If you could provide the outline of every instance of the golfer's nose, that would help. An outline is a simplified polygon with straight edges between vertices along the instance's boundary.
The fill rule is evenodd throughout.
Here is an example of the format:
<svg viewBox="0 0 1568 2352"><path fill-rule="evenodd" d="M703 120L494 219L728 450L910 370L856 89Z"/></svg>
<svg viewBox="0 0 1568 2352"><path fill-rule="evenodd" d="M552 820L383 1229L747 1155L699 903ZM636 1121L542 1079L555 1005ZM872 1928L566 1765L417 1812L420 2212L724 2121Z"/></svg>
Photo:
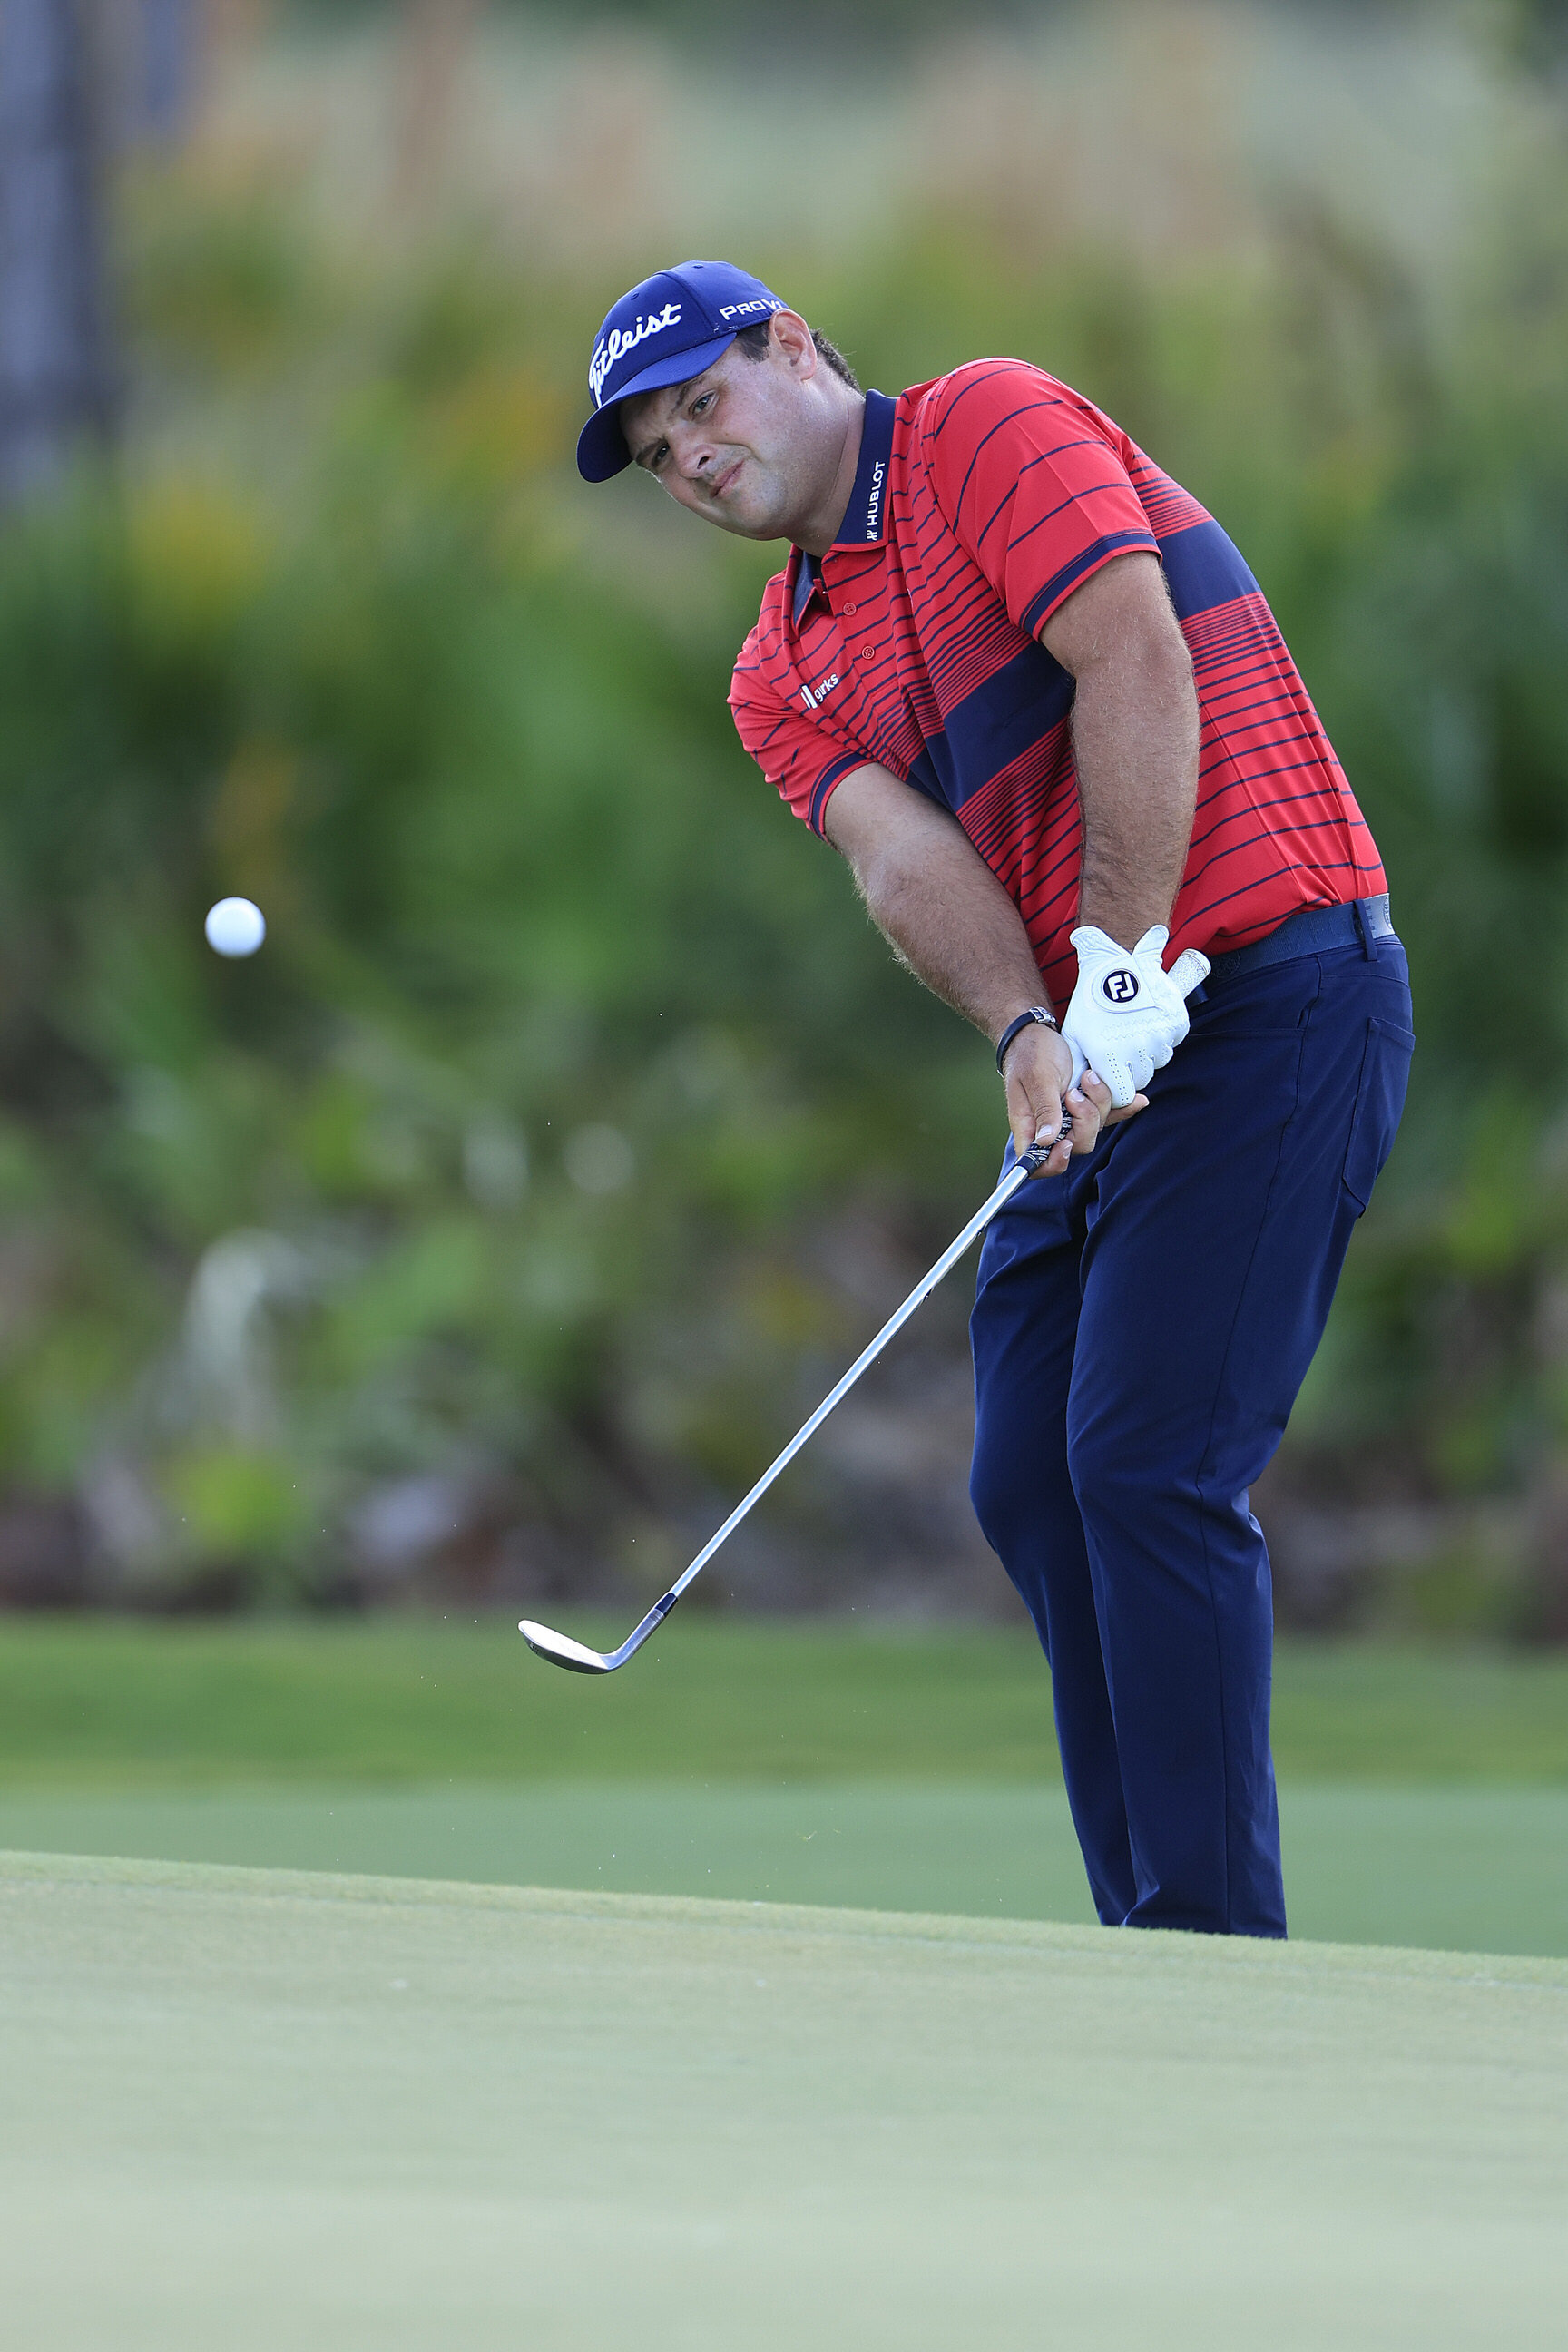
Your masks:
<svg viewBox="0 0 1568 2352"><path fill-rule="evenodd" d="M699 481L712 472L717 454L715 447L704 436L695 434L682 436L675 442L676 461L683 476L690 481Z"/></svg>

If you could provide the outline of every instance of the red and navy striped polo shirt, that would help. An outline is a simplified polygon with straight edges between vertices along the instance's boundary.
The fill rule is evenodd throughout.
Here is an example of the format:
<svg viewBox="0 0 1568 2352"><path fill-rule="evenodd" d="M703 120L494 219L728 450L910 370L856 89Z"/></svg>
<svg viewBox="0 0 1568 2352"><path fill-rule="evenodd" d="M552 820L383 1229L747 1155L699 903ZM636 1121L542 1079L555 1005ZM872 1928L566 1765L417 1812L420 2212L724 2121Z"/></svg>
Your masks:
<svg viewBox="0 0 1568 2352"><path fill-rule="evenodd" d="M731 700L741 739L796 814L821 832L827 798L844 775L873 760L952 811L1019 908L1053 1002L1065 1003L1077 974L1069 941L1079 895L1080 820L1070 735L1073 680L1037 640L1051 614L1096 570L1130 549L1156 551L1192 656L1203 725L1197 808L1186 866L1171 922L1173 954L1190 945L1215 955L1269 933L1299 908L1380 893L1386 886L1374 844L1258 585L1220 525L1091 404L1042 371L1014 360L975 362L896 398L868 394L858 469L838 541L817 562L797 551L765 589L760 616L735 667Z"/></svg>

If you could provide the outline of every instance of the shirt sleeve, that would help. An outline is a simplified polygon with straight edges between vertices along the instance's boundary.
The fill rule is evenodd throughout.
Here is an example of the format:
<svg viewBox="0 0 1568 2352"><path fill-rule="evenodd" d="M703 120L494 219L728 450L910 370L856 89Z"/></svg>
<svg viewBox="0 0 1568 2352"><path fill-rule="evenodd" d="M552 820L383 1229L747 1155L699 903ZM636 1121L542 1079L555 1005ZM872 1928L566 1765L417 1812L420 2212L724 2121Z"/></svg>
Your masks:
<svg viewBox="0 0 1568 2352"><path fill-rule="evenodd" d="M729 701L741 741L795 814L821 835L826 803L835 785L848 772L868 763L869 755L859 747L849 747L784 697L767 677L759 641L760 631L754 630L742 648L733 676Z"/></svg>
<svg viewBox="0 0 1568 2352"><path fill-rule="evenodd" d="M1100 412L1045 373L1018 361L973 362L942 381L933 395L926 424L925 454L937 505L1020 629L1036 637L1051 615L1092 572L1124 551L1159 548L1128 470L1133 446Z"/></svg>

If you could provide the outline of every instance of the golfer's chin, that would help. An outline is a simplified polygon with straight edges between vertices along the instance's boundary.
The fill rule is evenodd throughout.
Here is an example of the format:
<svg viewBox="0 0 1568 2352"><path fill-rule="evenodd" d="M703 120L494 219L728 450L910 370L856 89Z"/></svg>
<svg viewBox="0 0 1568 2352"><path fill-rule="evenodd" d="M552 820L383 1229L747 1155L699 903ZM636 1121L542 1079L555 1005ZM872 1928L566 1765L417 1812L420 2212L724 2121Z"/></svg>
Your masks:
<svg viewBox="0 0 1568 2352"><path fill-rule="evenodd" d="M705 519L731 534L756 541L768 541L790 536L786 510L787 501L765 480L746 479L750 467L720 497L704 501L700 509Z"/></svg>

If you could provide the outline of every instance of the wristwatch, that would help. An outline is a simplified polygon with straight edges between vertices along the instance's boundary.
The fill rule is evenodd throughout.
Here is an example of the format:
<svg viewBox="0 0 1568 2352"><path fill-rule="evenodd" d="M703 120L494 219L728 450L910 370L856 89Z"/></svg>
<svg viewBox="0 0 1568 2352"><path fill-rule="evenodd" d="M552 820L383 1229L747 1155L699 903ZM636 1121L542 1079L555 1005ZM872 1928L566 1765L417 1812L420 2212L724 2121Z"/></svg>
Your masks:
<svg viewBox="0 0 1568 2352"><path fill-rule="evenodd" d="M1060 1027L1057 1017L1047 1007L1036 1005L1028 1008L1016 1018L1004 1031L997 1044L995 1056L998 1074L1005 1076L1005 1060L1008 1048L1020 1032L1028 1025L1037 1024L1046 1026L1059 1034Z"/></svg>

